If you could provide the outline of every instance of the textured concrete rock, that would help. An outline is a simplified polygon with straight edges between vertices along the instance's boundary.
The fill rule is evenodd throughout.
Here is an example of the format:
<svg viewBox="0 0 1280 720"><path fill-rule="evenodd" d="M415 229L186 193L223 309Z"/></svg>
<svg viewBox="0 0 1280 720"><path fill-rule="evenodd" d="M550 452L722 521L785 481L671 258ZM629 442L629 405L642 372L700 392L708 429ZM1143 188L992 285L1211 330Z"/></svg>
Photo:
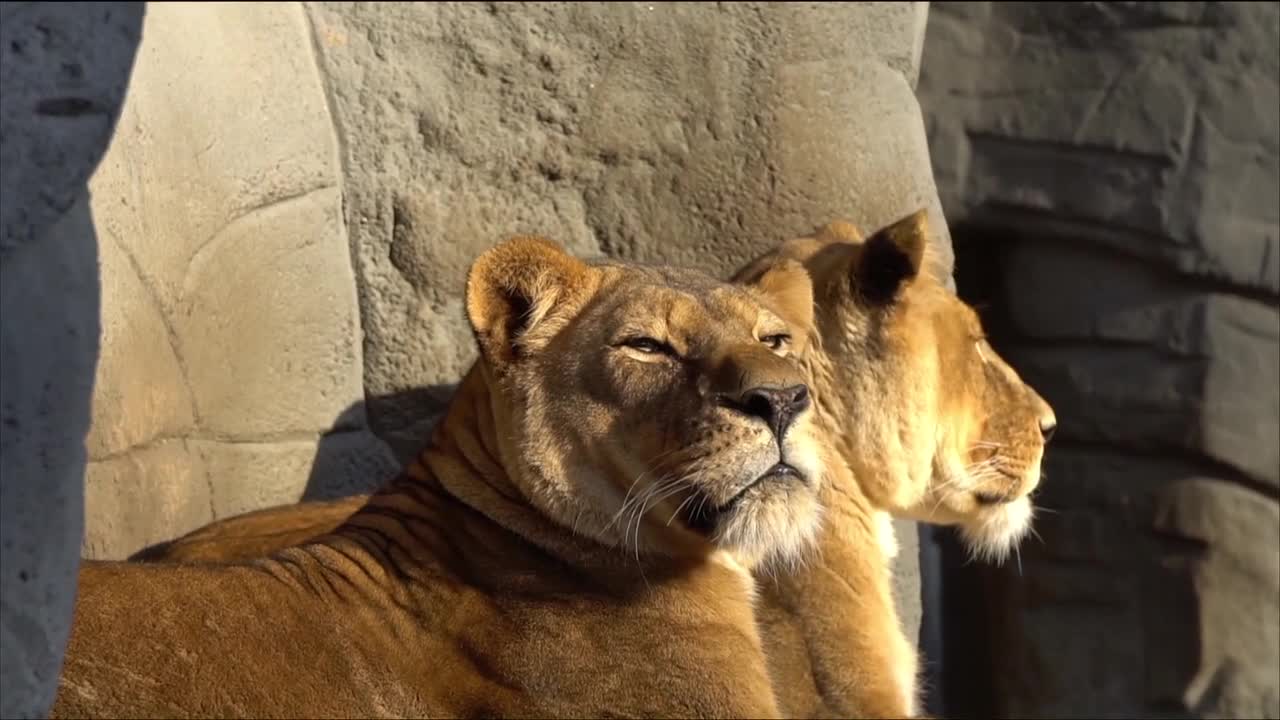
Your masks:
<svg viewBox="0 0 1280 720"><path fill-rule="evenodd" d="M931 176L924 125L913 93L928 3L703 4L689 3L404 3L307 3L343 151L345 210L356 266L365 341L364 381L371 427L403 457L414 451L449 396L446 389L475 358L460 302L466 265L479 251L512 232L540 233L559 240L576 253L691 264L722 276L776 242L839 216L876 227L923 206L934 214L939 272L950 275L951 245ZM898 591L905 620L914 633L920 618L916 531L902 523Z"/></svg>
<svg viewBox="0 0 1280 720"><path fill-rule="evenodd" d="M555 237L576 252L688 263L723 275L771 243L839 215L873 226L923 204L937 212L941 253L949 261L949 245L930 176L923 127L911 87L925 4L820 4L797 8L754 3L711 5L661 3L395 4L313 3L308 7L343 143L347 216L360 286L371 422L384 435L438 412L439 402L400 408L378 398L403 396L408 388L448 385L474 358L459 300L465 265L478 251L511 232L536 232Z"/></svg>
<svg viewBox="0 0 1280 720"><path fill-rule="evenodd" d="M205 524L212 517L211 476L204 467L197 449L185 439L167 439L146 446L132 448L118 455L89 463L85 481L85 504L86 510L83 552L85 557L121 559L144 546L162 541Z"/></svg>
<svg viewBox="0 0 1280 720"><path fill-rule="evenodd" d="M314 58L307 19L298 5L161 4L151 7L128 98L112 146L90 183L103 249L103 360L98 370L89 447L93 464L88 476L85 554L91 557L120 557L229 513L297 500L307 491L320 436L332 430L360 431L364 415L343 413L362 398L360 331L354 277L342 215L337 141ZM381 481L377 478L349 478L350 485Z"/></svg>
<svg viewBox="0 0 1280 720"><path fill-rule="evenodd" d="M135 54L143 12L142 3L6 3L0 11L0 249L0 481L0 718L43 717L51 703L69 626L83 518L83 482L92 385L99 342L99 292L96 240L84 184L101 158L119 111Z"/></svg>
<svg viewBox="0 0 1280 720"><path fill-rule="evenodd" d="M1280 144L1280 6L1249 3L1102 3L960 3L934 6L920 85L941 196L963 247L961 265L984 265L999 347L1055 406L1060 423L1039 502L1056 512L1036 521L1045 545L1024 552L1021 567L986 573L972 597L949 595L947 603L974 603L990 611L992 636L981 642L992 666L973 673L978 688L947 699L949 712L1009 716L1280 717L1280 608L1279 569L1280 428ZM956 642L946 657L964 658L976 648Z"/></svg>
<svg viewBox="0 0 1280 720"><path fill-rule="evenodd" d="M113 233L103 232L99 243L101 283L108 307L115 306L102 320L101 347L93 405L93 432L87 440L90 456L98 458L115 455L159 437L173 438L195 425L194 403L167 316L144 280L139 276L136 265Z"/></svg>
<svg viewBox="0 0 1280 720"><path fill-rule="evenodd" d="M212 508L214 517L227 517L262 508L295 502L304 495L308 499L323 499L373 491L395 475L398 465L384 444L366 431L332 433L316 441L245 444L201 443L200 452L212 482ZM261 468L272 468L278 477L264 474ZM305 478L305 485L300 485L296 478Z"/></svg>
<svg viewBox="0 0 1280 720"><path fill-rule="evenodd" d="M224 442L186 438L164 439L89 463L85 485L85 535L83 555L98 558L125 558L150 545L163 542L207 524L212 519L229 517L261 508L289 504L302 499L325 499L372 491L395 475L398 465L385 444L366 430L330 433L317 439L252 442Z"/></svg>

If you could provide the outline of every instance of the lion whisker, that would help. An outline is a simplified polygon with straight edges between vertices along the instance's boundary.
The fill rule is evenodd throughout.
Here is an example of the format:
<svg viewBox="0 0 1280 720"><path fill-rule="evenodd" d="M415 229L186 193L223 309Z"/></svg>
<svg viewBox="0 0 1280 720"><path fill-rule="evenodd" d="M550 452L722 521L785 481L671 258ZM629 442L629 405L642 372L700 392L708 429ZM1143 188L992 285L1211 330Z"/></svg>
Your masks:
<svg viewBox="0 0 1280 720"><path fill-rule="evenodd" d="M627 506L633 492L645 475L656 472L661 469L664 463L670 460L670 456L684 449L679 447L660 453L644 464L651 466L639 474L630 484L624 497L622 505L617 516L615 516L615 520L620 516Z"/></svg>
<svg viewBox="0 0 1280 720"><path fill-rule="evenodd" d="M647 493L652 491L656 488L663 486L672 476L665 473L662 477L633 497L630 496L631 490L629 490L622 505L611 521L610 525L614 524L619 519L642 497ZM632 489L637 485L633 482ZM640 478L637 478L637 484Z"/></svg>
<svg viewBox="0 0 1280 720"><path fill-rule="evenodd" d="M634 547L637 561L639 565L640 539L640 533L644 517L650 507L655 507L668 497L682 489L687 476L673 478L657 484L648 489L639 497L643 498L640 503L636 505L632 514L634 521ZM624 538L630 535L630 531L624 533ZM631 523L630 518L626 527L630 528Z"/></svg>

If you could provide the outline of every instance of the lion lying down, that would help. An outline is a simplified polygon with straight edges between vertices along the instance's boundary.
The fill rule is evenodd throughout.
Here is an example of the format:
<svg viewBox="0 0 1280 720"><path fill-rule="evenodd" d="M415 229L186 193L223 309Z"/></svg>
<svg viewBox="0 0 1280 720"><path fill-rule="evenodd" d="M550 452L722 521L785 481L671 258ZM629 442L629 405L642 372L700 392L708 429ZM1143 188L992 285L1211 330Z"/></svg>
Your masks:
<svg viewBox="0 0 1280 720"><path fill-rule="evenodd" d="M1040 458L1054 423L1052 409L984 342L975 315L934 276L925 271L928 228L922 211L885 228L866 240L848 223L832 223L811 236L790 241L736 273L735 282L757 285L780 258L803 261L816 284L818 342L803 350L821 420L837 438L841 458L859 470L858 481L878 509L918 520L959 525L975 556L1002 561L1031 526L1030 495L1038 483ZM819 537L821 552L791 572L762 576L757 609L775 691L785 716L874 716L859 691L866 676L896 676L907 685L908 709L914 700L914 657L906 650L887 654L897 666L872 668L849 637L864 630L838 626L854 617L845 610L860 602L859 578L877 570L875 552L864 547L877 529L868 525L861 488L852 498L831 497ZM174 562L219 563L262 557L334 529L367 501L364 495L266 509L219 521L146 553L144 559ZM878 622L891 626L897 618L887 615ZM873 593L882 592L880 579L873 578ZM929 437L932 426L944 431Z"/></svg>
<svg viewBox="0 0 1280 720"><path fill-rule="evenodd" d="M481 352L418 461L331 531L265 558L219 566L86 562L53 716L252 717L476 716L602 717L607 716L778 717L754 613L751 568L784 565L803 557L819 529L826 454L804 374L794 354L813 318L809 276L794 262L769 268L754 287L723 285L692 271L582 263L547 241L519 237L481 255L468 276L466 306ZM886 586L875 581L844 612L863 634L854 651L870 668L893 667L903 646ZM898 678L853 676L872 714L905 714L909 700Z"/></svg>

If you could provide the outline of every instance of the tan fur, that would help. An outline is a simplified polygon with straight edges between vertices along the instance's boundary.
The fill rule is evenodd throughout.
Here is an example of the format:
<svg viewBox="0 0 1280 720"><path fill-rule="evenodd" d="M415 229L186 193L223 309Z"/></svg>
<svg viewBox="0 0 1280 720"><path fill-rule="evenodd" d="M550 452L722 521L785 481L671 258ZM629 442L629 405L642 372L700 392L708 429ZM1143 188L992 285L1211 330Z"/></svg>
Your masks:
<svg viewBox="0 0 1280 720"><path fill-rule="evenodd" d="M956 474L957 449L980 431L1004 447L978 446L978 459L991 458L1021 472L1010 507L1031 507L1027 497L1036 485L1042 444L1039 427L1053 425L1052 411L988 346L962 331L978 328L973 313L930 273L914 274L928 265L928 229L920 212L877 232L872 240L882 244L879 264L892 270L895 258L908 261L891 297L874 300L856 296L865 241L850 223L835 222L752 263L735 276L739 282L772 283L770 270L784 257L803 261L816 281L821 344L807 353L820 413L841 439L841 458L860 470L855 487L834 462L824 500L829 507L819 541L821 552L793 573L758 574L761 590L758 614L780 705L787 716L904 716L915 703L916 657L897 628L892 606L880 607L888 595L887 560L895 553L885 511L935 522L963 524L978 554L991 555L1013 546L1028 526L1018 524L1030 513L980 505L964 493L1007 490L987 472ZM236 558L238 549L262 555L279 547L269 534L279 527L310 518L317 533L334 521L303 503L217 523L169 547L169 560L222 561ZM941 429L938 442L927 429ZM866 699L879 692L879 706Z"/></svg>
<svg viewBox="0 0 1280 720"><path fill-rule="evenodd" d="M1029 530L1032 517L1031 495L1038 485L1046 437L1057 423L1052 409L987 343L977 314L945 286L930 268L929 229L923 209L892 224L865 240L850 223L833 222L805 238L790 241L735 274L735 282L750 282L781 258L803 262L812 277L817 307L817 348L806 357L820 415L840 440L840 452L875 505L896 515L937 524L958 525L974 556L1002 562Z"/></svg>
<svg viewBox="0 0 1280 720"><path fill-rule="evenodd" d="M468 279L466 308L482 352L420 458L329 533L264 558L226 565L85 562L80 574L80 591L53 716L143 717L601 716L778 717L753 612L750 568L789 562L802 555L820 526L818 499L824 472L813 412L804 400L802 372L787 338L800 338L812 303L805 272L780 267L775 295L720 283L688 270L583 264L547 241L523 238L505 243L477 258ZM788 389L787 422L765 420L758 399L763 389ZM783 460L794 472L767 473Z"/></svg>
<svg viewBox="0 0 1280 720"><path fill-rule="evenodd" d="M262 558L279 550L297 545L334 530L366 503L370 496L361 494L327 501L312 501L266 508L223 519L197 529L172 541L155 545L133 555L130 559L135 561L222 564Z"/></svg>
<svg viewBox="0 0 1280 720"><path fill-rule="evenodd" d="M868 587L887 587L887 573L874 573L857 553L870 554L868 537L885 536L886 513L941 524L957 524L975 556L1001 561L1031 527L1031 494L1038 485L1045 440L1057 422L1049 405L986 343L976 313L944 286L932 263L928 222L922 209L865 238L849 222L833 222L806 237L789 241L735 273L734 282L756 283L782 260L803 262L814 282L817 332L806 359L820 417L856 481L856 489L842 482L840 473L832 472L826 494L827 528L852 533L844 538L822 537L820 559L807 573L791 576L757 607L767 648L792 638L790 652L770 654L783 659L807 654L808 664L780 660L771 670L782 707L802 709L807 715L858 714L859 699L840 690L872 674L883 680L886 668L874 668L855 655L847 639L866 629L849 625L842 609L865 603ZM905 643L881 633L878 658L890 657L892 675L914 711L917 700L917 657ZM875 509L872 529L865 528L867 499ZM808 673L785 678L786 667L803 667ZM886 557L896 551L885 539L878 546ZM802 689L787 695L781 681ZM897 622L896 616L886 612L884 623Z"/></svg>

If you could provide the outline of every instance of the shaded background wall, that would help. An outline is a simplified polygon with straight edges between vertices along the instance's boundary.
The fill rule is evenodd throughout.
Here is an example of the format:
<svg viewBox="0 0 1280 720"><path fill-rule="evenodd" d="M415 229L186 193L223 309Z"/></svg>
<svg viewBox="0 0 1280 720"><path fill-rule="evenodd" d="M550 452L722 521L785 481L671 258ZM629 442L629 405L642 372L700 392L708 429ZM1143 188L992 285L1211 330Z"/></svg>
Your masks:
<svg viewBox="0 0 1280 720"><path fill-rule="evenodd" d="M997 571L967 565L950 547L946 575L945 653L948 712L972 717L1280 717L1280 426L1280 232L1280 93L1280 6L1274 3L979 3L933 4L919 88L938 186L956 241L956 278L961 294L983 304L994 342L1056 408L1060 424L1047 458L1037 533L1016 563Z"/></svg>

